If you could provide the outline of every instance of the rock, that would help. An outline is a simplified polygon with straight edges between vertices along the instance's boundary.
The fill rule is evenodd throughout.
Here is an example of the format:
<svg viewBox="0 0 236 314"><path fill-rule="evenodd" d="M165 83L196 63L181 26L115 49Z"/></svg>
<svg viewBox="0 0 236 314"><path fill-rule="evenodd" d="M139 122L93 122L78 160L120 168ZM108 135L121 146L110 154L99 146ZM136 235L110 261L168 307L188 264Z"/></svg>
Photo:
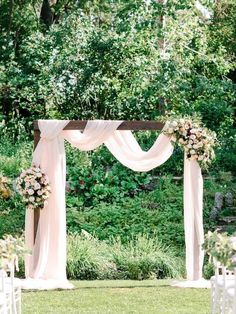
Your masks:
<svg viewBox="0 0 236 314"><path fill-rule="evenodd" d="M210 213L210 214L209 218L213 221L216 221L218 217L219 209L215 207L213 207Z"/></svg>
<svg viewBox="0 0 236 314"><path fill-rule="evenodd" d="M233 206L233 194L231 192L227 192L225 196L225 202L226 206L230 206L229 207Z"/></svg>
<svg viewBox="0 0 236 314"><path fill-rule="evenodd" d="M71 190L69 181L66 181L66 185L65 189L67 193L71 192Z"/></svg>
<svg viewBox="0 0 236 314"><path fill-rule="evenodd" d="M223 194L221 192L217 192L215 193L214 208L215 206L218 210L219 211L220 211L223 205Z"/></svg>

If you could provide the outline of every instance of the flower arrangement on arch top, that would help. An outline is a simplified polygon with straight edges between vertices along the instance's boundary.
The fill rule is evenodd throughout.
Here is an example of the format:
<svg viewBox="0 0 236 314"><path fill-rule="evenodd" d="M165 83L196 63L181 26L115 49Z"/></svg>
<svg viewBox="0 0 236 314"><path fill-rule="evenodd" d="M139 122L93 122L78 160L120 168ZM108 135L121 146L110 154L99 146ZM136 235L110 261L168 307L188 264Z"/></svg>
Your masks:
<svg viewBox="0 0 236 314"><path fill-rule="evenodd" d="M215 157L214 148L216 145L216 133L208 129L203 126L201 121L196 119L196 120L189 118L177 118L175 119L169 119L165 124L163 131L164 134L170 136L171 140L184 148L185 153L187 158L191 160L196 160L201 163L205 165L209 164Z"/></svg>
<svg viewBox="0 0 236 314"><path fill-rule="evenodd" d="M48 176L43 172L40 167L33 165L32 167L22 172L17 180L16 185L18 191L21 195L28 209L43 209L47 204L47 200L51 193L51 188L49 182Z"/></svg>

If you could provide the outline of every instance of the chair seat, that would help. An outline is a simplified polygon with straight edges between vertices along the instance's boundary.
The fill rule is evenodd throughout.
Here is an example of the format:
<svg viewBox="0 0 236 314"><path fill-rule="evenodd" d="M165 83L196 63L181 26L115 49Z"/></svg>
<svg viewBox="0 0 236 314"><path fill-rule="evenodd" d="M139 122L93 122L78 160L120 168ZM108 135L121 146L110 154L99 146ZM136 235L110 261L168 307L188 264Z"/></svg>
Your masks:
<svg viewBox="0 0 236 314"><path fill-rule="evenodd" d="M228 297L232 298L233 300L236 296L235 292L235 288L234 287L231 287L227 288L226 292Z"/></svg>
<svg viewBox="0 0 236 314"><path fill-rule="evenodd" d="M5 304L6 300L6 298L5 294L1 292L0 295L0 306L4 304Z"/></svg>
<svg viewBox="0 0 236 314"><path fill-rule="evenodd" d="M225 286L224 285L224 280L222 275L219 275L217 278L217 280L215 276L211 277L211 282L212 284L216 284L221 287ZM225 281L226 288L229 284L231 286L234 282L234 276L232 275L228 275L230 276L226 276Z"/></svg>
<svg viewBox="0 0 236 314"><path fill-rule="evenodd" d="M14 287L16 288L21 287L21 280L18 278L14 278L13 283ZM11 285L11 279L10 277L6 277L4 280L5 284L7 285Z"/></svg>

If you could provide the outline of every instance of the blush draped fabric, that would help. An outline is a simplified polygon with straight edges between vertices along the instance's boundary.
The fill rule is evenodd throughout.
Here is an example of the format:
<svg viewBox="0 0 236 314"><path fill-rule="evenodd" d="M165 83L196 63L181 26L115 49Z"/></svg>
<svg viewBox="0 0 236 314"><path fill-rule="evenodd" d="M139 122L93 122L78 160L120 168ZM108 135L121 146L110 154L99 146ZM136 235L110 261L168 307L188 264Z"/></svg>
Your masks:
<svg viewBox="0 0 236 314"><path fill-rule="evenodd" d="M104 143L111 153L125 166L135 171L148 171L164 163L173 154L173 147L168 136L160 134L152 147L147 151L143 151L137 142L131 131L117 131L118 127L123 121L106 121L98 120L88 121L85 130L81 132L77 130L63 130L69 121L47 120L39 120L39 127L41 134L41 138L33 155L33 163L41 166L42 170L47 173L50 181L52 192L47 205L41 212L35 242L33 238L33 213L30 209L26 211L26 227L25 234L27 247L32 250L32 254L26 258L26 279L22 284L22 288L47 289L60 288L69 289L73 287L66 278L66 222L65 199L66 169L64 139L70 142L72 146L83 151L93 150ZM203 253L201 247L203 240L202 201L203 187L201 169L196 161L190 161L185 158L184 167L184 214L187 280L199 280L202 276Z"/></svg>

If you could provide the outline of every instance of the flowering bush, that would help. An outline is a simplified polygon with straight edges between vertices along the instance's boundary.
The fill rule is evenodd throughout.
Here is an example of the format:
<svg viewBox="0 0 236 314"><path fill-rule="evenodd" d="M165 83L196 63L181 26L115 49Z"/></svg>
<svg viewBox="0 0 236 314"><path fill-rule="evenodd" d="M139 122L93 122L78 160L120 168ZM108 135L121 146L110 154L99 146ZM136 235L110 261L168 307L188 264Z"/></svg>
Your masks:
<svg viewBox="0 0 236 314"><path fill-rule="evenodd" d="M204 240L203 248L208 255L213 258L214 258L221 263L221 264L230 268L232 267L236 267L236 239L234 240L225 233L211 232L209 231L205 236L205 242Z"/></svg>
<svg viewBox="0 0 236 314"><path fill-rule="evenodd" d="M20 176L17 180L17 189L22 196L24 201L27 205L27 208L32 209L43 209L47 204L47 200L50 196L51 190L49 183L49 180L47 175L41 171L40 167L33 165L32 167L22 172Z"/></svg>
<svg viewBox="0 0 236 314"><path fill-rule="evenodd" d="M18 258L28 253L28 251L25 247L24 240L22 237L14 237L11 235L5 235L2 240L1 238L0 241L0 269L9 270L14 264L18 267Z"/></svg>
<svg viewBox="0 0 236 314"><path fill-rule="evenodd" d="M216 145L216 133L209 130L202 125L201 121L197 120L193 120L189 118L178 118L176 119L171 119L167 121L164 128L163 133L171 137L171 140L184 148L187 158L191 160L196 160L205 164L205 165L211 162L211 161L215 156L213 147Z"/></svg>
<svg viewBox="0 0 236 314"><path fill-rule="evenodd" d="M11 194L10 188L9 185L9 180L8 178L1 175L0 176L0 195L2 198L6 200L10 198Z"/></svg>

